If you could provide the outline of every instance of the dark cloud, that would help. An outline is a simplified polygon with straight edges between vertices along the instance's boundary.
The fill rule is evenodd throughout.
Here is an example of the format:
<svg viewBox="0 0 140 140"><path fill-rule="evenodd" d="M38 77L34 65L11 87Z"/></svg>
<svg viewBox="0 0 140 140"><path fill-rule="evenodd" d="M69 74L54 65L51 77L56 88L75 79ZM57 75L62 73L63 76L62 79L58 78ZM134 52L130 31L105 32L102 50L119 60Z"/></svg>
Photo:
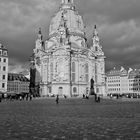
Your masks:
<svg viewBox="0 0 140 140"><path fill-rule="evenodd" d="M97 24L99 32L101 39L101 43L106 56L106 71L116 66L120 66L122 65L128 67L140 68L140 62L139 64L140 56L140 38L139 40L140 32L140 8L139 10L140 0L79 0L75 0L76 7L81 15L83 15L86 26L87 34L88 39L90 40L92 36L93 28L94 24ZM48 34L49 25L51 18L54 14L59 8L60 0L0 0L0 41L7 47L9 51L10 63L10 70L18 69L18 71L22 70L25 65L28 65L28 59L32 53L32 49L34 48L36 36L38 31L38 28L41 27L44 35L44 40L47 38Z"/></svg>

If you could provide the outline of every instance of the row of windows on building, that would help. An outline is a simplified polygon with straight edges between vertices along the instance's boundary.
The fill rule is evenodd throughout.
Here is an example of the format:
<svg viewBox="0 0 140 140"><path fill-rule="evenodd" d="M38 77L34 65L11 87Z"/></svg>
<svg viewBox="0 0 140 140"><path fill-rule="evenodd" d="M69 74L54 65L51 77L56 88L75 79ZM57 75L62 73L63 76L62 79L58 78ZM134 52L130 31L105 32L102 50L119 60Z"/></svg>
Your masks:
<svg viewBox="0 0 140 140"><path fill-rule="evenodd" d="M108 83L120 82L120 80L110 80L112 81L108 81Z"/></svg>
<svg viewBox="0 0 140 140"><path fill-rule="evenodd" d="M109 87L122 86L120 84L108 84L108 88ZM136 84L136 83L132 84L129 84L129 86L140 86L140 83ZM126 85L127 87L127 84Z"/></svg>
<svg viewBox="0 0 140 140"><path fill-rule="evenodd" d="M140 91L140 88L129 88L129 90L136 91Z"/></svg>
<svg viewBox="0 0 140 140"><path fill-rule="evenodd" d="M78 91L77 87L73 87L72 90L72 91L74 94L78 93ZM52 93L52 87L48 87L49 93ZM59 87L58 90L62 90L63 92L63 87ZM86 91L88 91L88 87L87 86Z"/></svg>
<svg viewBox="0 0 140 140"><path fill-rule="evenodd" d="M27 91L28 93L29 89L29 86L20 86L20 87L17 85L11 85L13 86L8 86L8 90L7 88L8 91L13 91L17 92L22 91Z"/></svg>
<svg viewBox="0 0 140 140"><path fill-rule="evenodd" d="M108 79L120 79L120 77L116 76L111 76L113 77L108 77Z"/></svg>
<svg viewBox="0 0 140 140"><path fill-rule="evenodd" d="M140 82L140 79L136 79L134 80L129 80L129 82Z"/></svg>
<svg viewBox="0 0 140 140"><path fill-rule="evenodd" d="M108 80L108 83L111 83L120 82L120 80L110 80L112 81ZM129 80L129 82L134 82L132 83L136 82L140 82L140 79L136 80Z"/></svg>
<svg viewBox="0 0 140 140"><path fill-rule="evenodd" d="M6 63L7 62L6 59L7 58L0 58L0 62L2 62ZM3 59L3 61L1 60Z"/></svg>
<svg viewBox="0 0 140 140"><path fill-rule="evenodd" d="M108 86L112 87L116 86L120 86L120 84L108 84Z"/></svg>
<svg viewBox="0 0 140 140"><path fill-rule="evenodd" d="M75 62L72 62L71 69L71 76L72 80L71 78L72 82L74 82L76 81L76 66ZM89 69L88 64L85 64L85 71L84 69L85 73L85 81L88 82L89 80ZM52 82L53 76L53 62L50 66L51 76L51 78L50 78ZM57 67L55 71L56 71L57 74ZM82 78L81 76L80 78Z"/></svg>
<svg viewBox="0 0 140 140"><path fill-rule="evenodd" d="M132 79L134 80L129 80L129 82L140 82L140 79ZM120 80L108 80L109 83L116 82L120 82Z"/></svg>
<svg viewBox="0 0 140 140"><path fill-rule="evenodd" d="M109 91L120 91L120 88L111 88L109 89L107 90Z"/></svg>
<svg viewBox="0 0 140 140"><path fill-rule="evenodd" d="M140 83L136 83L138 84L135 83L133 84L129 84L129 86L140 86Z"/></svg>
<svg viewBox="0 0 140 140"><path fill-rule="evenodd" d="M120 91L120 88L109 88L108 91ZM129 91L140 91L140 88L129 88ZM125 90L127 90L126 88Z"/></svg>
<svg viewBox="0 0 140 140"><path fill-rule="evenodd" d="M18 87L25 89L25 90L29 88L29 84L17 84L13 83L15 84L11 83L8 83L8 87L11 88L20 88ZM1 86L3 88L5 88L5 83L2 83Z"/></svg>

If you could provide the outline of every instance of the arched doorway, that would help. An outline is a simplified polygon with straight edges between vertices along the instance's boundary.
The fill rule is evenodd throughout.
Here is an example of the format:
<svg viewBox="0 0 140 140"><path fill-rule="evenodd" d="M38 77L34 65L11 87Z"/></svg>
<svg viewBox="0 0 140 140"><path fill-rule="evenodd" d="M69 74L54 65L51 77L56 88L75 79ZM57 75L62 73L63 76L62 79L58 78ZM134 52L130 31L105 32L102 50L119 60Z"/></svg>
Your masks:
<svg viewBox="0 0 140 140"><path fill-rule="evenodd" d="M73 89L73 95L76 96L77 94L77 88L75 86Z"/></svg>
<svg viewBox="0 0 140 140"><path fill-rule="evenodd" d="M59 87L58 90L58 95L62 96L63 94L63 87Z"/></svg>

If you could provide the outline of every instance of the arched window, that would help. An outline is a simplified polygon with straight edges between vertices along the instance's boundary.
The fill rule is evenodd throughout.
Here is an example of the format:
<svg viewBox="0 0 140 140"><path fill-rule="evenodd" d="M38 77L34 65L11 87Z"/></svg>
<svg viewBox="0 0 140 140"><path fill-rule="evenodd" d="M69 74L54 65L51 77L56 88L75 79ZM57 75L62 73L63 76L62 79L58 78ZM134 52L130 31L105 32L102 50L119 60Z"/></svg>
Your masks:
<svg viewBox="0 0 140 140"><path fill-rule="evenodd" d="M87 63L85 66L85 73L88 73L89 70L88 65Z"/></svg>
<svg viewBox="0 0 140 140"><path fill-rule="evenodd" d="M77 93L77 88L75 86L73 89L73 93Z"/></svg>
<svg viewBox="0 0 140 140"><path fill-rule="evenodd" d="M75 82L76 77L75 79L76 76L76 73L75 62L72 62L72 82Z"/></svg>
<svg viewBox="0 0 140 140"><path fill-rule="evenodd" d="M75 62L72 62L72 72L75 72Z"/></svg>
<svg viewBox="0 0 140 140"><path fill-rule="evenodd" d="M50 81L54 80L53 79L53 63L51 63L50 68Z"/></svg>
<svg viewBox="0 0 140 140"><path fill-rule="evenodd" d="M85 81L88 82L89 82L89 67L87 62L85 65Z"/></svg>
<svg viewBox="0 0 140 140"><path fill-rule="evenodd" d="M58 95L62 96L63 94L63 87L59 87L58 90Z"/></svg>

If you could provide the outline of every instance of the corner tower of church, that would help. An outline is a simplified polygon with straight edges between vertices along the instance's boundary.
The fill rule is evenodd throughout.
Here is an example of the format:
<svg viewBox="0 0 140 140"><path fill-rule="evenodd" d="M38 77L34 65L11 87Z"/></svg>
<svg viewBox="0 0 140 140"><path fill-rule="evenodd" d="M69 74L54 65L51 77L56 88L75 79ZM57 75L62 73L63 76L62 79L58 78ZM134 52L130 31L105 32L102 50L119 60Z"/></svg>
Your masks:
<svg viewBox="0 0 140 140"><path fill-rule="evenodd" d="M41 30L39 30L38 38L36 42L36 46L34 52L36 53L35 58L36 73L38 73L36 77L40 77L38 82L40 83L40 96L50 96L53 94L62 96L66 95L67 96L81 96L84 94L91 94L95 93L103 95L105 94L105 88L104 77L105 73L104 71L105 67L104 63L104 54L101 47L96 25L94 29L93 41L93 45L89 48L86 41L85 30L82 16L78 12L75 7L73 0L62 0L58 11L53 17L50 23L49 34L49 38L43 43Z"/></svg>

